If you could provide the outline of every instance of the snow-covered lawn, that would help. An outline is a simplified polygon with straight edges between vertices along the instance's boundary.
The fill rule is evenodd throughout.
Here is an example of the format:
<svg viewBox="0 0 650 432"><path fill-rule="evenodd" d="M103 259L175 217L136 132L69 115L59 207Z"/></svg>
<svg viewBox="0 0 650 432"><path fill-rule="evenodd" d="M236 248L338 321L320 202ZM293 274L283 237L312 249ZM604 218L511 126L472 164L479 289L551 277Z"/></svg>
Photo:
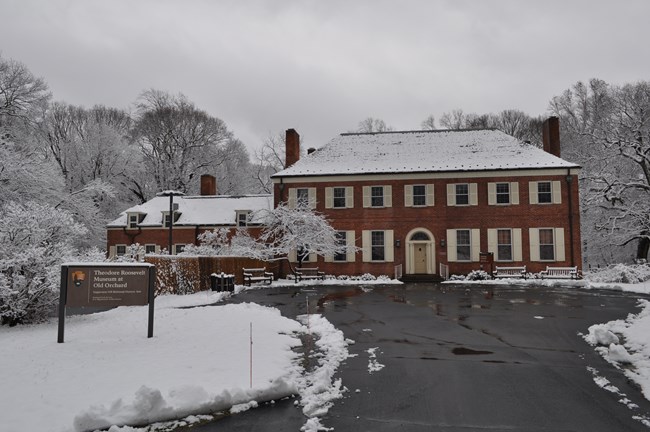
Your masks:
<svg viewBox="0 0 650 432"><path fill-rule="evenodd" d="M348 340L324 318L318 315L300 317L301 322L282 317L278 310L253 304L227 304L200 307L219 302L229 293L203 292L187 296L163 296L156 299L154 338L147 339L147 307L122 307L101 313L66 317L65 343L57 344L57 320L39 325L0 328L0 344L2 348L0 405L2 412L0 431L86 431L118 425L142 425L183 418L186 424L208 418L203 415L228 410L238 412L256 406L258 402L298 395L306 417L305 430L316 430L321 426L317 416L326 412L333 399L341 397L342 383L333 379L334 372L347 355ZM310 333L315 336L319 353L317 366L306 373L295 349L301 345L300 336L307 331L307 319ZM110 431L132 431L131 427L113 426ZM252 387L250 366L251 333L252 337Z"/></svg>

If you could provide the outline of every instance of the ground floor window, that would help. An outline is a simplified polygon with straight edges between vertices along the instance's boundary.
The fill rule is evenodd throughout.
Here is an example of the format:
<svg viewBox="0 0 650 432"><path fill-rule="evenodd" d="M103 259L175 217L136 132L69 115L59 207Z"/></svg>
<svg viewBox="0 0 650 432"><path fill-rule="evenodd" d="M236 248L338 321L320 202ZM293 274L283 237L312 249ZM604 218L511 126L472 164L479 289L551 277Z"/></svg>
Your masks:
<svg viewBox="0 0 650 432"><path fill-rule="evenodd" d="M371 231L371 261L385 261L385 235L384 231Z"/></svg>
<svg viewBox="0 0 650 432"><path fill-rule="evenodd" d="M471 261L471 235L470 230L466 229L460 229L456 231L456 259L459 261Z"/></svg>
<svg viewBox="0 0 650 432"><path fill-rule="evenodd" d="M338 231L336 234L337 244L338 248L333 258L335 262L343 262L347 261L347 231Z"/></svg>
<svg viewBox="0 0 650 432"><path fill-rule="evenodd" d="M185 248L185 244L175 244L174 247L174 252L175 254L179 254L183 252Z"/></svg>
<svg viewBox="0 0 650 432"><path fill-rule="evenodd" d="M539 254L540 260L545 261L551 261L555 260L554 230L549 228L550 229L539 229Z"/></svg>
<svg viewBox="0 0 650 432"><path fill-rule="evenodd" d="M512 244L512 231L509 229L498 229L497 232L497 261L513 261Z"/></svg>
<svg viewBox="0 0 650 432"><path fill-rule="evenodd" d="M145 246L145 253L148 254L152 254L156 253L156 249L157 249L155 244L148 244L146 245Z"/></svg>

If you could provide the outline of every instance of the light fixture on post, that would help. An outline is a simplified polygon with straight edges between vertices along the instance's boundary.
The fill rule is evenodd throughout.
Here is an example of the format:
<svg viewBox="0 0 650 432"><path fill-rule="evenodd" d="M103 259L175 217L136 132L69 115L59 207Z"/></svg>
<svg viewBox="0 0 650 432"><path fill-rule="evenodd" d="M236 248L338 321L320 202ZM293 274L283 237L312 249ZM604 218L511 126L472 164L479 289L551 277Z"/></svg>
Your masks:
<svg viewBox="0 0 650 432"><path fill-rule="evenodd" d="M440 241L440 245L441 247L445 247L446 245L446 241L445 239L441 239Z"/></svg>
<svg viewBox="0 0 650 432"><path fill-rule="evenodd" d="M160 192L156 196L169 196L169 218L168 249L168 254L172 256L173 235L173 231L174 215L175 211L173 199L174 196L181 196L185 195L182 191L168 190L164 191Z"/></svg>

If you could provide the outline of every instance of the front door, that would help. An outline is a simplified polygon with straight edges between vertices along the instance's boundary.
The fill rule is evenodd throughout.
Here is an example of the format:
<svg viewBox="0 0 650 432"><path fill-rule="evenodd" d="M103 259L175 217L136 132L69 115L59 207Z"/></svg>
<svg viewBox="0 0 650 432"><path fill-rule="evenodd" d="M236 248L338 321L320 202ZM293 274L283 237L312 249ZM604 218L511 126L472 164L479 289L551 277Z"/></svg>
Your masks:
<svg viewBox="0 0 650 432"><path fill-rule="evenodd" d="M419 274L426 274L428 270L427 269L427 243L414 243L413 246L414 273Z"/></svg>

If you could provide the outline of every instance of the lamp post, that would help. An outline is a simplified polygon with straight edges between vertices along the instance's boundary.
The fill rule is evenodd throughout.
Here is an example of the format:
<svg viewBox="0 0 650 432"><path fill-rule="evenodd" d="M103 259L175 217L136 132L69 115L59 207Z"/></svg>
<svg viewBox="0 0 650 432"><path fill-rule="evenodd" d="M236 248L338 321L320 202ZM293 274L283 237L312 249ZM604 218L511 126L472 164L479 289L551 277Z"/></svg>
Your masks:
<svg viewBox="0 0 650 432"><path fill-rule="evenodd" d="M174 210L173 197L176 196L181 196L185 195L183 192L174 190L164 190L166 191L159 192L156 196L169 196L169 222L168 245L168 254L172 256L173 234Z"/></svg>

